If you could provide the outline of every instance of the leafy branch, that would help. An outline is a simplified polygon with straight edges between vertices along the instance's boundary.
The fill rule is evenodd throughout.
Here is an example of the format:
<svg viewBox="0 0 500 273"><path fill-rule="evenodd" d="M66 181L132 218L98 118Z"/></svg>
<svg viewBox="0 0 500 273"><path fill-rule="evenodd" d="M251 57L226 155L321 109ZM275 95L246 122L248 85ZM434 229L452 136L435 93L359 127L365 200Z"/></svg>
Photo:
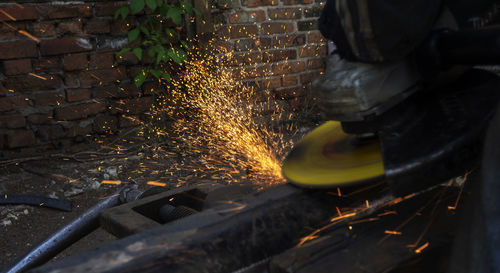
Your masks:
<svg viewBox="0 0 500 273"><path fill-rule="evenodd" d="M171 80L170 74L164 69L167 62L173 62L180 65L186 60L186 51L189 47L186 41L180 39L180 32L182 29L183 17L201 16L200 12L188 2L184 1L180 1L173 3L168 3L163 0L131 0L129 5L122 7L115 12L115 19L120 18L125 19L129 16L134 16L144 11L146 15L141 17L135 27L128 32L128 42L141 41L138 46L124 48L116 54L120 56L131 51L142 62L143 68L134 76L134 81L137 87L141 86L147 78L151 76L157 79L167 81Z"/></svg>

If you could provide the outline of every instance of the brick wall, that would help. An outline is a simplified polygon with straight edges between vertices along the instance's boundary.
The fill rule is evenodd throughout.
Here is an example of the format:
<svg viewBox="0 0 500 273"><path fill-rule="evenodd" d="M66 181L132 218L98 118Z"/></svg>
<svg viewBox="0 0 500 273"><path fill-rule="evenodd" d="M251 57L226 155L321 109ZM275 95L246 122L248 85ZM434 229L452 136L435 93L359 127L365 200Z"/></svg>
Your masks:
<svg viewBox="0 0 500 273"><path fill-rule="evenodd" d="M138 61L131 53L122 58L115 57L115 52L127 42L127 30L135 23L131 21L113 20L114 11L127 2L119 1L17 1L17 4L0 4L0 18L3 22L0 26L0 149L12 149L30 146L57 146L63 143L70 144L74 141L84 140L86 136L95 133L107 133L135 125L138 117L148 109L153 97L148 96L152 84L144 86L143 90L137 89L131 80L138 68Z"/></svg>
<svg viewBox="0 0 500 273"><path fill-rule="evenodd" d="M313 80L324 71L327 49L326 42L318 30L317 21L325 1L313 0L229 0L223 1L219 0L218 4L212 8L212 23L217 25L216 30L219 35L225 38L230 49L234 54L234 74L260 90L272 91L278 99L282 99L288 102L292 109L301 109L304 105L304 97L307 93Z"/></svg>
<svg viewBox="0 0 500 273"><path fill-rule="evenodd" d="M137 89L131 80L139 69L138 60L130 53L121 58L115 57L115 52L127 44L127 31L135 24L134 20L113 20L114 11L128 1L48 1L20 0L15 3L0 3L0 57L0 150L18 150L24 147L55 147L85 140L88 135L110 133L135 125L153 101L151 95L152 83L146 83L141 90ZM322 4L313 0L232 0L224 3L220 2L210 9L212 24L218 25L217 33L227 38L227 43L234 52L234 70L247 72L234 74L261 90L271 90L281 98L300 108L301 99L311 82L324 68L325 43L317 29L317 20Z"/></svg>

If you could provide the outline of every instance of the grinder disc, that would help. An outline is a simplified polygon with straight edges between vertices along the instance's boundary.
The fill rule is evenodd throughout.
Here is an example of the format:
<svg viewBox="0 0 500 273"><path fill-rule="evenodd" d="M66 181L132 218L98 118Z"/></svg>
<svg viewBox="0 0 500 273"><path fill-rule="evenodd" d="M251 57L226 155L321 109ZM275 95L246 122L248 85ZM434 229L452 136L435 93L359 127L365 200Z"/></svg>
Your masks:
<svg viewBox="0 0 500 273"><path fill-rule="evenodd" d="M340 122L332 121L328 121L317 128L307 135L297 144L284 161L282 168L283 173L285 177L290 183L307 187L334 187L350 185L380 178L384 175L384 170L380 145L378 139L374 139L368 142L360 141L353 135L349 135L343 132Z"/></svg>

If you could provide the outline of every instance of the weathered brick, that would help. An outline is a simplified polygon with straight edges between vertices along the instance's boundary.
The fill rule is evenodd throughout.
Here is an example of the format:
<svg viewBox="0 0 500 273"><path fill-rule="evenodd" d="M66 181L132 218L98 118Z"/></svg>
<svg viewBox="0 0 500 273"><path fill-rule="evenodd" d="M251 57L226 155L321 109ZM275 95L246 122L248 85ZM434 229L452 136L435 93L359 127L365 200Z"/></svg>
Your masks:
<svg viewBox="0 0 500 273"><path fill-rule="evenodd" d="M11 6L5 6L0 8L4 11L0 13L0 20L5 21L12 21L31 20L38 19L38 13L34 6L30 6L26 5L21 7L22 6L18 6L15 5ZM7 16L7 14L9 15L11 16Z"/></svg>
<svg viewBox="0 0 500 273"><path fill-rule="evenodd" d="M5 128L21 128L26 126L26 121L23 115L19 114L13 114L9 115L4 115L0 116L0 127Z"/></svg>
<svg viewBox="0 0 500 273"><path fill-rule="evenodd" d="M125 67L117 67L119 68L103 69L88 71L83 71L79 73L79 77L81 86L96 86L123 80L128 78Z"/></svg>
<svg viewBox="0 0 500 273"><path fill-rule="evenodd" d="M37 135L41 140L45 141L49 140L58 139L66 136L66 133L61 125L42 125L41 126L37 126Z"/></svg>
<svg viewBox="0 0 500 273"><path fill-rule="evenodd" d="M127 32L135 26L135 19L130 17L124 20L120 19L118 19L113 21L113 33L116 34L125 33Z"/></svg>
<svg viewBox="0 0 500 273"><path fill-rule="evenodd" d="M87 34L103 34L110 33L111 30L109 21L107 20L91 20L93 21L88 21L86 25L86 30Z"/></svg>
<svg viewBox="0 0 500 273"><path fill-rule="evenodd" d="M300 19L302 15L301 9L299 8L280 8L276 9L268 9L268 15L270 19L280 20L287 19Z"/></svg>
<svg viewBox="0 0 500 273"><path fill-rule="evenodd" d="M69 102L75 102L79 101L88 100L91 98L91 89L81 88L79 89L66 89L66 100Z"/></svg>
<svg viewBox="0 0 500 273"><path fill-rule="evenodd" d="M122 100L113 103L111 107L112 114L113 113L139 114L143 113L149 110L153 102L153 97L148 96L150 97L144 97L132 99Z"/></svg>
<svg viewBox="0 0 500 273"><path fill-rule="evenodd" d="M3 97L7 95L8 91L4 86L2 82L0 82L0 97Z"/></svg>
<svg viewBox="0 0 500 273"><path fill-rule="evenodd" d="M325 43L327 41L322 35L319 31L312 31L307 34L308 42L309 43Z"/></svg>
<svg viewBox="0 0 500 273"><path fill-rule="evenodd" d="M276 36L272 38L272 47L275 48L279 48L294 47L304 45L306 40L306 36L304 34L301 34L297 35L288 35Z"/></svg>
<svg viewBox="0 0 500 273"><path fill-rule="evenodd" d="M35 73L36 72L43 72L47 73L52 72L58 72L62 70L61 67L60 59L57 57L53 57L51 58L42 58L38 60L33 60L33 65Z"/></svg>
<svg viewBox="0 0 500 273"><path fill-rule="evenodd" d="M266 62L276 62L285 60L289 60L296 59L297 57L297 53L295 49L284 49L282 50L275 50L267 51L263 53L263 61Z"/></svg>
<svg viewBox="0 0 500 273"><path fill-rule="evenodd" d="M308 4L312 4L313 2L313 0L282 0L284 6L285 5L295 5Z"/></svg>
<svg viewBox="0 0 500 273"><path fill-rule="evenodd" d="M74 20L65 22L60 22L58 26L59 34L62 35L70 33L68 34L79 34L83 33L83 27L81 19L76 19L78 20Z"/></svg>
<svg viewBox="0 0 500 273"><path fill-rule="evenodd" d="M89 51L93 49L91 41L86 37L72 37L68 38L63 38L52 40L45 40L41 41L40 46L40 51L43 56L50 55L57 55L61 54L82 52Z"/></svg>
<svg viewBox="0 0 500 273"><path fill-rule="evenodd" d="M91 103L86 103L74 105L70 105L55 109L55 116L57 120L72 120L85 118L89 116L94 115L98 113L106 111L106 105L102 102L93 102Z"/></svg>
<svg viewBox="0 0 500 273"><path fill-rule="evenodd" d="M318 28L318 21L316 20L308 20L304 21L301 21L297 22L298 30L299 31L308 31L317 30Z"/></svg>
<svg viewBox="0 0 500 273"><path fill-rule="evenodd" d="M235 45L235 50L238 51L246 51L259 50L263 50L271 48L271 38L250 38L248 39L240 39L236 40Z"/></svg>
<svg viewBox="0 0 500 273"><path fill-rule="evenodd" d="M78 122L68 129L67 136L70 137L82 136L90 134L92 131L92 126L91 122L90 124L86 122Z"/></svg>
<svg viewBox="0 0 500 273"><path fill-rule="evenodd" d="M22 109L28 107L28 101L26 97L24 96L7 96L9 97L4 97L0 98L0 112L4 112L14 110Z"/></svg>
<svg viewBox="0 0 500 273"><path fill-rule="evenodd" d="M90 56L89 69L108 69L113 67L114 61L114 53L98 53L94 54L91 54Z"/></svg>
<svg viewBox="0 0 500 273"><path fill-rule="evenodd" d="M311 82L315 79L320 75L322 74L322 72L314 71L315 72L311 72L305 73L300 75L301 81L302 84L306 84Z"/></svg>
<svg viewBox="0 0 500 273"><path fill-rule="evenodd" d="M296 86L298 83L298 77L296 76L282 76L281 79L281 84L283 87Z"/></svg>
<svg viewBox="0 0 500 273"><path fill-rule="evenodd" d="M137 126L142 124L144 123L140 120L138 116L133 116L123 115L119 117L119 127L122 128Z"/></svg>
<svg viewBox="0 0 500 273"><path fill-rule="evenodd" d="M320 45L308 45L299 49L299 57L303 58L304 57L314 57L325 56L327 53L327 46L324 44Z"/></svg>
<svg viewBox="0 0 500 273"><path fill-rule="evenodd" d="M66 72L64 76L64 85L67 87L75 88L80 86L79 83L78 75L75 73L70 73Z"/></svg>
<svg viewBox="0 0 500 273"><path fill-rule="evenodd" d="M115 85L111 85L107 86L101 86L93 88L95 98L117 98L118 96L118 87Z"/></svg>
<svg viewBox="0 0 500 273"><path fill-rule="evenodd" d="M265 35L274 34L291 33L295 30L294 25L293 23L265 23L261 25L262 29L262 33Z"/></svg>
<svg viewBox="0 0 500 273"><path fill-rule="evenodd" d="M9 22L7 26L7 24L0 24L0 41L7 41L17 39L25 39L26 37L20 34L17 30L18 29L26 30L26 23L22 22Z"/></svg>
<svg viewBox="0 0 500 273"><path fill-rule="evenodd" d="M12 131L7 134L7 146L10 148L16 148L30 146L35 144L36 142L35 136L32 130L16 130L16 131Z"/></svg>
<svg viewBox="0 0 500 273"><path fill-rule="evenodd" d="M119 64L134 65L139 63L139 59L137 58L133 52L128 52L120 56L117 56L116 59Z"/></svg>
<svg viewBox="0 0 500 273"><path fill-rule="evenodd" d="M262 62L263 58L262 59L262 54L259 52L249 52L245 53L237 53L233 55L230 63L232 66L236 66L249 65Z"/></svg>
<svg viewBox="0 0 500 273"><path fill-rule="evenodd" d="M256 67L247 67L243 68L235 69L232 70L234 79L250 79L266 77L270 75L271 73L270 65L266 64L265 65L261 65Z"/></svg>
<svg viewBox="0 0 500 273"><path fill-rule="evenodd" d="M124 84L119 87L118 96L121 97L137 97L141 95L141 90L133 83L127 83L125 84Z"/></svg>
<svg viewBox="0 0 500 273"><path fill-rule="evenodd" d="M304 71L306 67L305 63L301 61L291 61L289 62L281 63L273 65L272 70L274 75L283 75L291 73L296 73Z"/></svg>
<svg viewBox="0 0 500 273"><path fill-rule="evenodd" d="M252 7L267 6L275 6L279 4L279 1L277 0L242 0L242 4L250 8Z"/></svg>
<svg viewBox="0 0 500 273"><path fill-rule="evenodd" d="M113 2L103 3L96 3L95 8L95 12L96 16L114 16L115 11L121 7L127 5L127 1L111 1Z"/></svg>
<svg viewBox="0 0 500 273"><path fill-rule="evenodd" d="M309 8L305 8L304 11L304 16L307 18L315 17L319 17L320 16L323 9L323 7L321 6L316 6Z"/></svg>
<svg viewBox="0 0 500 273"><path fill-rule="evenodd" d="M38 55L36 41L15 41L13 42L8 42L0 43L0 59L9 59L22 58L37 57Z"/></svg>
<svg viewBox="0 0 500 273"><path fill-rule="evenodd" d="M231 14L228 15L229 19L229 23L233 24L244 23L252 23L261 22L265 21L266 18L265 13L263 10L256 10L254 11L239 11L235 13Z"/></svg>
<svg viewBox="0 0 500 273"><path fill-rule="evenodd" d="M39 90L45 90L56 89L60 87L62 82L58 75L40 75L44 79L28 75L24 76L10 77L5 80L5 86L7 89L11 89L17 92L25 92Z"/></svg>
<svg viewBox="0 0 500 273"><path fill-rule="evenodd" d="M40 22L34 22L33 25L33 35L37 37L43 38L50 37L55 37L57 34L56 29L55 22L51 21L44 21Z"/></svg>
<svg viewBox="0 0 500 273"><path fill-rule="evenodd" d="M32 114L27 117L27 121L32 124L38 125L39 124L45 124L49 123L52 119L52 113L47 113L45 114L39 113L35 114Z"/></svg>
<svg viewBox="0 0 500 273"><path fill-rule="evenodd" d="M111 131L116 131L118 127L118 118L114 116L99 116L101 117L97 117L94 119L93 128L94 132L101 133L105 133Z"/></svg>
<svg viewBox="0 0 500 273"><path fill-rule="evenodd" d="M274 92L278 99L289 99L301 96L303 96L305 92L304 88L300 87L287 87L285 88L280 88L275 90Z"/></svg>
<svg viewBox="0 0 500 273"><path fill-rule="evenodd" d="M280 77L274 77L276 78L272 78L264 79L263 82L263 87L266 89L272 89L281 87L281 81Z"/></svg>
<svg viewBox="0 0 500 273"><path fill-rule="evenodd" d="M26 74L32 72L31 60L29 59L22 59L18 60L8 60L3 62L4 72L4 74L8 76Z"/></svg>
<svg viewBox="0 0 500 273"><path fill-rule="evenodd" d="M37 9L39 13L43 18L54 19L72 18L77 17L92 17L92 9L91 5L37 5Z"/></svg>
<svg viewBox="0 0 500 273"><path fill-rule="evenodd" d="M86 54L70 54L64 56L64 69L68 71L81 70L88 68L89 61L88 60L88 55Z"/></svg>
<svg viewBox="0 0 500 273"><path fill-rule="evenodd" d="M253 37L257 36L258 32L258 27L255 25L235 25L231 26L228 26L229 36L231 38L238 38Z"/></svg>
<svg viewBox="0 0 500 273"><path fill-rule="evenodd" d="M41 93L35 94L35 104L37 107L42 106L56 106L61 104L64 103L64 97L61 93L57 92L47 93L49 92L45 92Z"/></svg>
<svg viewBox="0 0 500 273"><path fill-rule="evenodd" d="M324 58L316 58L314 59L309 59L307 63L308 70L309 69L324 69L325 67L325 62Z"/></svg>

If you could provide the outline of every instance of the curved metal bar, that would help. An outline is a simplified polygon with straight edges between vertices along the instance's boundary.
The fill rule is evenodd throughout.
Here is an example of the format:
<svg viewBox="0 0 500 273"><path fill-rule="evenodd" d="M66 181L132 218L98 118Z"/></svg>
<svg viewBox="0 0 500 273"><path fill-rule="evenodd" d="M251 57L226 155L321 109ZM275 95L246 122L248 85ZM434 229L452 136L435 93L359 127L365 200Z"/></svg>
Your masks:
<svg viewBox="0 0 500 273"><path fill-rule="evenodd" d="M106 199L100 202L88 210L80 216L59 230L40 244L31 250L31 251L7 268L3 273L12 273L23 272L34 267L42 264L48 261L63 250L72 244L96 229L99 225L99 221L98 217L101 211L107 208L113 207L121 203L120 194L126 187L122 188Z"/></svg>

